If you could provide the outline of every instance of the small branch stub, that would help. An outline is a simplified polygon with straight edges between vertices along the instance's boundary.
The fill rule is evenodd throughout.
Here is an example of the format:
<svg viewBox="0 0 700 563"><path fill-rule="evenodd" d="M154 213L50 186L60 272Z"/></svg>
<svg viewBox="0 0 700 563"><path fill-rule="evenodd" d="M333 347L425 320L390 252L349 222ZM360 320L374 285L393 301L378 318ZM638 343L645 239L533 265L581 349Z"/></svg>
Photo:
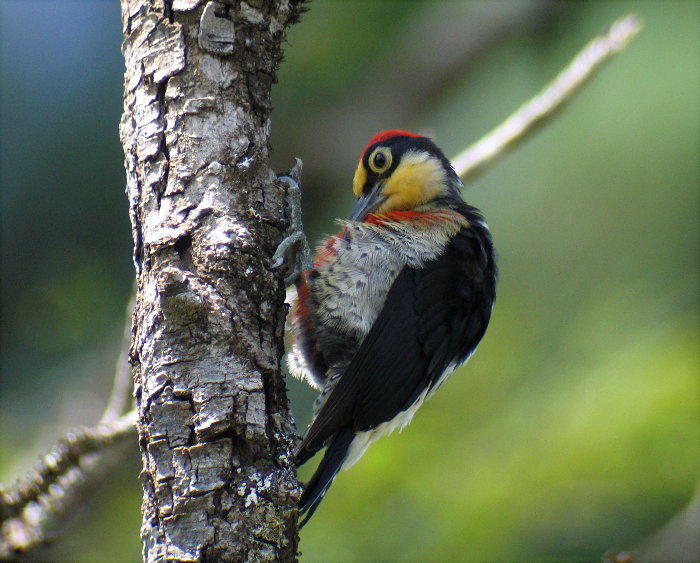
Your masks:
<svg viewBox="0 0 700 563"><path fill-rule="evenodd" d="M212 53L220 55L229 55L234 52L235 34L235 26L233 21L227 17L229 7L222 3L214 1L211 1L206 4L201 16L199 25L198 40L199 46L203 49Z"/></svg>

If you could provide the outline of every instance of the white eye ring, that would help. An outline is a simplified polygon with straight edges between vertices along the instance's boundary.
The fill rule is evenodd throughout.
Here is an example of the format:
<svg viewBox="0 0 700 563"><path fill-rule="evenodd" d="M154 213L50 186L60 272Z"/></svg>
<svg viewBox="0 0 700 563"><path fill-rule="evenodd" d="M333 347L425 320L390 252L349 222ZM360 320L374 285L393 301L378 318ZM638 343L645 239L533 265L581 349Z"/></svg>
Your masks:
<svg viewBox="0 0 700 563"><path fill-rule="evenodd" d="M393 157L391 151L385 147L377 147L372 153L368 159L368 165L371 171L377 174L383 173L391 167Z"/></svg>

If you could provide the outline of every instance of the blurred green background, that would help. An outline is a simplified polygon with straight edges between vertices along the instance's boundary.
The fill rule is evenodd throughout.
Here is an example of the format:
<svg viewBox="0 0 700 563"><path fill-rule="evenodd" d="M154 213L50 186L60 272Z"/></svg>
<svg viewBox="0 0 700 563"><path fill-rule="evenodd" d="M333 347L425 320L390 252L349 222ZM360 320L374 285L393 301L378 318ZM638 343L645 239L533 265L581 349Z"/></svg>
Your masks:
<svg viewBox="0 0 700 563"><path fill-rule="evenodd" d="M655 537L697 494L700 459L700 404L698 344L698 233L700 169L700 4L693 2L356 2L314 0L300 23L291 30L274 94L273 165L282 172L296 155L304 158L304 221L313 240L335 230L334 218L346 216L352 207L351 179L360 149L378 129L400 127L431 134L449 156L479 138L540 89L587 41L630 10L646 22L642 34L580 93L564 113L467 189L465 198L485 213L500 253L499 297L490 329L476 355L423 408L406 431L378 442L350 472L341 474L301 538L302 561L597 561L608 550L638 549L647 560L692 559L699 542L697 528ZM2 0L1 9L2 355L0 482L9 483L70 426L95 423L106 401L133 274L118 125L121 109L120 15L117 2ZM36 558L55 561L139 561L139 458L135 448L61 537ZM313 393L290 377L290 393L300 429L308 422Z"/></svg>

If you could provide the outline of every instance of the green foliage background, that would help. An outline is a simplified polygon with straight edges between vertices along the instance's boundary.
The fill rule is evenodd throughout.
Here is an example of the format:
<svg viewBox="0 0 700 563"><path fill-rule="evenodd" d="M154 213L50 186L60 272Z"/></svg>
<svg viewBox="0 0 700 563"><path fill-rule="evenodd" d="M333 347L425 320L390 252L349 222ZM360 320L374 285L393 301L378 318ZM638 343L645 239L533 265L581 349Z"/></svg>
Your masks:
<svg viewBox="0 0 700 563"><path fill-rule="evenodd" d="M588 86L562 115L466 190L466 199L485 212L500 252L501 282L491 327L478 352L419 413L407 430L377 443L351 471L340 475L318 512L302 534L301 561L596 561L608 549L637 549L687 505L698 487L700 431L698 337L698 188L700 184L700 5L693 2L349 2L315 0L300 24L291 31L274 96L273 157L277 170L284 170L298 154L305 162L304 202L306 226L314 239L335 230L334 218L347 216L353 202L349 186L359 150L376 130L397 127L429 132L450 156L492 128L551 79L582 45L621 15L634 10L645 22L643 33ZM71 425L94 423L105 403L132 276L129 233L117 126L121 111L120 19L117 3L10 1L1 4L2 30L2 366L0 481L9 482ZM58 540L36 558L60 561L135 561L140 558L138 456L134 450ZM308 422L312 392L290 379L289 387L300 428ZM458 58L451 43L457 31L475 38Z"/></svg>

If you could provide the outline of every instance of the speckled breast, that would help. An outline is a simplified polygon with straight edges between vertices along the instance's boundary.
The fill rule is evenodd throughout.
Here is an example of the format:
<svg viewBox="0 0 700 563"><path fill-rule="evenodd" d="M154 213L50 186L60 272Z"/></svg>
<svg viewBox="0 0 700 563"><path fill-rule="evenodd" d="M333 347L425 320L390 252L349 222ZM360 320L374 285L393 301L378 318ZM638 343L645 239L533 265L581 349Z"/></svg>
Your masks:
<svg viewBox="0 0 700 563"><path fill-rule="evenodd" d="M315 316L314 326L322 326L324 330L315 337L327 363L334 370L343 369L355 353L380 313L390 287L404 266L420 267L442 253L449 240L466 222L461 215L449 213L427 224L425 220L413 221L364 223L346 222L339 234L328 239L318 251L315 267L308 276L310 314Z"/></svg>

